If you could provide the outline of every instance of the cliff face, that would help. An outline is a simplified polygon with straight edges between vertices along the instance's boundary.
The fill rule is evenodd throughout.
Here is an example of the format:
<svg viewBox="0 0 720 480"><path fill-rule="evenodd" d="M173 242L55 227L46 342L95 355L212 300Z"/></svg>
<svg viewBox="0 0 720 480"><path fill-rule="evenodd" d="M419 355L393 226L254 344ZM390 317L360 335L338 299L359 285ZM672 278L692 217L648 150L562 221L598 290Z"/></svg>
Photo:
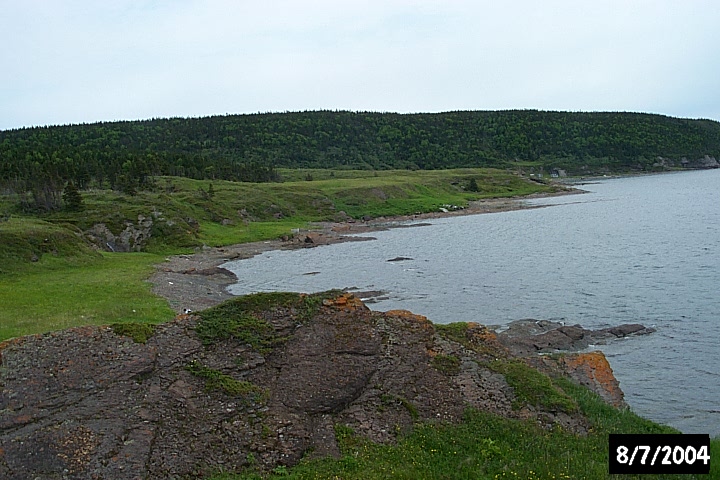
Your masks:
<svg viewBox="0 0 720 480"><path fill-rule="evenodd" d="M351 294L315 296L268 294L250 298L242 297L195 316L182 316L155 329L145 344L117 332L134 334L137 340L144 340L137 332L108 327L84 327L49 334L19 338L0 345L0 478L164 478L240 469L252 463L265 469L296 463L304 454L337 455L334 427L340 423L377 442L392 442L416 422L459 422L468 406L513 418L530 419L549 429L557 425L583 435L589 426L574 404L550 379L553 375L569 375L618 405L623 396L602 353L526 358L513 354L495 333L478 324L434 325L425 318L405 311L372 312ZM543 385L543 392L527 392L525 384Z"/></svg>

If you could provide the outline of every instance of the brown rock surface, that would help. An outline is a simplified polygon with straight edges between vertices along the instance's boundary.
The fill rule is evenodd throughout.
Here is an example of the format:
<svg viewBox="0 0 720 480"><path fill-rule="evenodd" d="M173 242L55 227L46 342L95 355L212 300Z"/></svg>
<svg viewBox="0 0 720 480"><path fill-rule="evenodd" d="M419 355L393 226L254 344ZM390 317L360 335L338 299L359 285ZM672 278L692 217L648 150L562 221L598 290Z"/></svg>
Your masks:
<svg viewBox="0 0 720 480"><path fill-rule="evenodd" d="M548 411L541 405L518 405L515 394L505 377L490 366L499 359L532 363L514 356L491 329L472 323L452 336L425 318L406 311L372 312L350 293L328 297L298 295L290 301L272 303L263 309L237 311L240 299L231 301L223 314L249 320L273 343L260 349L254 337L237 330L229 337L203 343L196 329L206 314L179 316L175 321L159 326L145 345L117 334L109 327L86 327L15 339L0 346L0 478L11 480L33 478L153 479L195 477L216 470L236 471L253 463L265 470L296 463L303 455L338 455L334 426L342 423L376 442L392 442L419 421L460 421L467 406L510 417L534 420L548 429L556 425L583 435L588 422L577 412ZM601 353L582 356L542 360L541 369L556 376L565 372L600 393L618 386Z"/></svg>

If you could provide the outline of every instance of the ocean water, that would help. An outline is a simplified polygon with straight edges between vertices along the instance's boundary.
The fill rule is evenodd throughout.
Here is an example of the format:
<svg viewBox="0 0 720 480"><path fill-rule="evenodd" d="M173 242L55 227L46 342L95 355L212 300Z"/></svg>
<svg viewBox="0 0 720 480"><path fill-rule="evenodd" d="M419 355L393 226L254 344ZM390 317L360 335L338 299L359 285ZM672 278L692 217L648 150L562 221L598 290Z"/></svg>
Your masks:
<svg viewBox="0 0 720 480"><path fill-rule="evenodd" d="M589 193L529 201L543 208L430 220L431 225L372 233L374 241L345 243L293 251L275 251L224 265L239 277L229 292L238 295L261 291L315 292L335 288L355 288L361 291L383 291L377 302L368 305L375 310L407 309L441 323L472 321L497 326L522 318L560 320L592 329L628 323L641 323L658 329L653 335L626 339L597 347L605 352L633 411L645 417L677 428L686 433L720 433L720 169L601 180L579 186ZM400 256L408 260L388 262Z"/></svg>

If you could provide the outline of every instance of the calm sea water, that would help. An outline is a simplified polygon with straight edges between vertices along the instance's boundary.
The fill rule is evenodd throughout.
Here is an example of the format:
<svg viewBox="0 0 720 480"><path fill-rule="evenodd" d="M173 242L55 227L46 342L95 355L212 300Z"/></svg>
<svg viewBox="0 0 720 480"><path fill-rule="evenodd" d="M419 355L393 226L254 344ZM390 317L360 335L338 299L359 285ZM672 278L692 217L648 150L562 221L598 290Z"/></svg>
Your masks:
<svg viewBox="0 0 720 480"><path fill-rule="evenodd" d="M240 281L229 290L237 295L261 291L315 292L335 288L385 291L387 298L370 305L374 310L407 309L426 316L438 324L470 320L494 326L525 318L561 320L594 328L637 322L658 328L656 334L619 341L600 347L606 354L634 412L689 433L720 435L720 208L720 169L604 180L581 186L590 193L531 201L547 208L439 219L430 225L374 233L375 241L346 243L296 251L275 251L224 266L236 273ZM399 256L410 260L388 262Z"/></svg>

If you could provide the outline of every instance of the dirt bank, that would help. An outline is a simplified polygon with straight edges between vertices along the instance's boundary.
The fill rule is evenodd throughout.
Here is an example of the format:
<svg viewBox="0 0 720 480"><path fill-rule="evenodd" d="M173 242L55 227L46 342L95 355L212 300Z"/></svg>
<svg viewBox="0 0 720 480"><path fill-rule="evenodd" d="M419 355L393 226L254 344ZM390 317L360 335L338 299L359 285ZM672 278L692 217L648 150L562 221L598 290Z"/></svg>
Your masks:
<svg viewBox="0 0 720 480"><path fill-rule="evenodd" d="M407 216L383 217L365 221L353 221L337 223L329 222L312 224L310 229L301 231L282 239L241 244L216 248L205 247L190 255L180 255L168 257L167 261L159 265L155 274L149 279L153 286L154 293L166 299L177 313L182 313L186 309L197 311L216 305L232 297L227 291L227 287L238 280L233 273L219 266L230 260L250 258L261 253L273 250L307 248L349 241L359 241L372 239L371 232L395 228L405 228L419 225L422 220L457 216L500 212L541 207L528 204L524 200L536 198L573 194L585 192L573 188L563 191L551 194L538 194L520 198L489 199L470 202L467 208L448 211L440 211ZM362 237L348 236L365 233L369 234Z"/></svg>

